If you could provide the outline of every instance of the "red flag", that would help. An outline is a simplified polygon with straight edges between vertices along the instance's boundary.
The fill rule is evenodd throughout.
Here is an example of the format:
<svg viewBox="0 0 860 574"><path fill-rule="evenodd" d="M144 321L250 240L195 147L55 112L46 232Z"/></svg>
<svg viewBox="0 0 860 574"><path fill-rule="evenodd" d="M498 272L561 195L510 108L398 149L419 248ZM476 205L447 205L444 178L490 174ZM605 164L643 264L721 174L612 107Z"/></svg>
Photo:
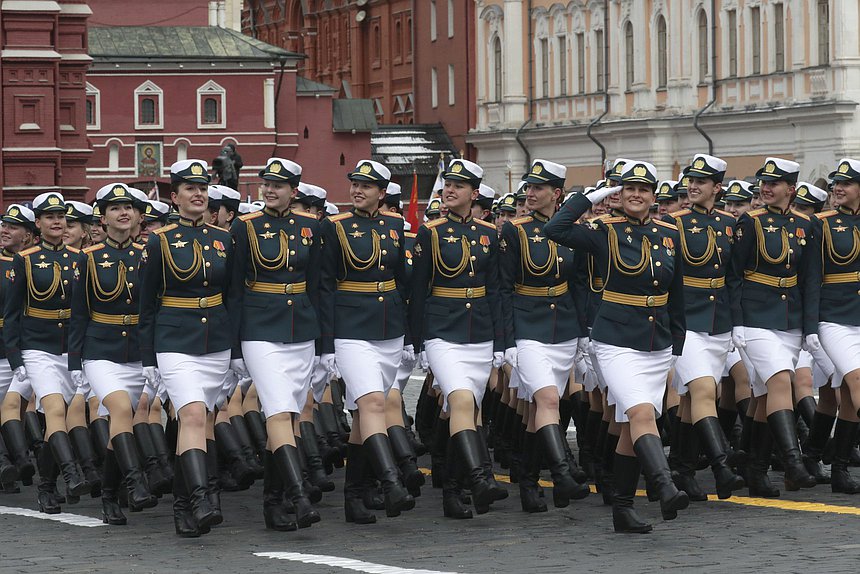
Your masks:
<svg viewBox="0 0 860 574"><path fill-rule="evenodd" d="M410 224L413 233L417 232L419 224L418 221L418 183L417 172L413 169L413 182L409 206L406 219Z"/></svg>

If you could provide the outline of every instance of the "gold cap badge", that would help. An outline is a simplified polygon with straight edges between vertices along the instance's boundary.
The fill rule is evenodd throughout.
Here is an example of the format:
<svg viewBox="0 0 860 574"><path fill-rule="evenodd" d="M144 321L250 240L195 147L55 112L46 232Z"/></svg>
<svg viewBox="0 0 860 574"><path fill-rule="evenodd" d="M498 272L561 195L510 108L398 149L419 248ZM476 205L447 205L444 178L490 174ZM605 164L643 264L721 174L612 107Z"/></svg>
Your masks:
<svg viewBox="0 0 860 574"><path fill-rule="evenodd" d="M543 169L541 164L537 163L539 164L535 164L532 171L533 173L538 175L542 173Z"/></svg>
<svg viewBox="0 0 860 574"><path fill-rule="evenodd" d="M365 163L360 166L359 172L362 174L366 175L371 173L372 169L372 165L368 163Z"/></svg>
<svg viewBox="0 0 860 574"><path fill-rule="evenodd" d="M49 205L55 206L60 204L60 199L56 196L53 195L49 196L48 201Z"/></svg>
<svg viewBox="0 0 860 574"><path fill-rule="evenodd" d="M191 166L191 171L193 175L202 175L204 170L203 171L203 167L199 164L196 163Z"/></svg>
<svg viewBox="0 0 860 574"><path fill-rule="evenodd" d="M765 172L768 173L772 173L776 170L776 166L774 162L768 162L765 167Z"/></svg>
<svg viewBox="0 0 860 574"><path fill-rule="evenodd" d="M273 162L270 166L270 168L269 168L271 172L276 174L281 172L282 168L281 164L278 162Z"/></svg>
<svg viewBox="0 0 860 574"><path fill-rule="evenodd" d="M463 170L463 165L460 163L453 163L451 167L451 171L454 173L459 173Z"/></svg>
<svg viewBox="0 0 860 574"><path fill-rule="evenodd" d="M705 167L705 163L703 159L700 158L695 161L693 167L696 169L701 169Z"/></svg>
<svg viewBox="0 0 860 574"><path fill-rule="evenodd" d="M633 170L635 176L639 177L643 177L647 175L647 170L645 166L637 165Z"/></svg>
<svg viewBox="0 0 860 574"><path fill-rule="evenodd" d="M850 166L846 161L839 166L838 171L840 173L844 174L848 172L850 168Z"/></svg>
<svg viewBox="0 0 860 574"><path fill-rule="evenodd" d="M19 212L18 208L14 207L13 208L9 210L9 216L15 217L16 216L20 213Z"/></svg>

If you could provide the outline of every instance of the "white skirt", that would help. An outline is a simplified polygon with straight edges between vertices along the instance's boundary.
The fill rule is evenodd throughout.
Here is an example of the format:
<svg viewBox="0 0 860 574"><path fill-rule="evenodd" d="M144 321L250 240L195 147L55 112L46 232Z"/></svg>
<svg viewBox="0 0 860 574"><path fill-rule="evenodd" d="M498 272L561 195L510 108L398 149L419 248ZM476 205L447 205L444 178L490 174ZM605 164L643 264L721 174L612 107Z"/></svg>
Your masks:
<svg viewBox="0 0 860 574"><path fill-rule="evenodd" d="M574 375L574 383L584 385L585 379L586 374L588 369L584 358L579 361L575 363L573 371Z"/></svg>
<svg viewBox="0 0 860 574"><path fill-rule="evenodd" d="M593 354L591 347L591 343L589 340L588 351L583 356L583 362L585 365L585 372L583 378L583 384L585 392L591 392L596 389L600 388L597 375L595 368Z"/></svg>
<svg viewBox="0 0 860 574"><path fill-rule="evenodd" d="M607 390L607 384L602 372L594 345L595 345L595 341L589 341L588 354L593 370L593 374L597 389L598 388L604 392Z"/></svg>
<svg viewBox="0 0 860 574"><path fill-rule="evenodd" d="M773 376L782 371L788 371L793 375L801 348L802 334L800 328L787 331L771 330L758 328L744 327L744 332L746 343L744 350L749 360L748 365L753 369L755 376L750 379L751 388L755 397L759 397L767 394L766 382Z"/></svg>
<svg viewBox="0 0 860 574"><path fill-rule="evenodd" d="M724 377L728 377L732 368L741 361L742 363L742 358L739 351L733 347L727 356L722 375Z"/></svg>
<svg viewBox="0 0 860 574"><path fill-rule="evenodd" d="M369 341L354 339L335 339L335 359L341 375L345 383L345 408L352 411L357 408L356 400L372 392L383 392L386 396L394 384L398 368L402 357L404 338L400 337L393 339Z"/></svg>
<svg viewBox="0 0 860 574"><path fill-rule="evenodd" d="M569 381L570 374L573 368L577 345L576 339L554 344L542 343L534 340L516 339L517 355L517 371L526 394L525 398L531 401L536 392L546 387L555 387L558 393L559 398L563 396Z"/></svg>
<svg viewBox="0 0 860 574"><path fill-rule="evenodd" d="M1 404L6 394L10 389L10 387L14 379L13 373L8 360L4 358L5 359L0 359L0 402Z"/></svg>
<svg viewBox="0 0 860 574"><path fill-rule="evenodd" d="M835 366L826 352L823 347L813 352L801 348L795 368L795 371L802 369L809 369L812 371L813 383L813 388L818 389L828 384L835 371Z"/></svg>
<svg viewBox="0 0 860 574"><path fill-rule="evenodd" d="M719 382L721 378L731 346L731 340L730 333L711 335L699 332L687 331L684 344L683 352L675 364L675 374L673 380L673 385L679 395L687 395L687 385L694 380L707 377L713 378L715 382Z"/></svg>
<svg viewBox="0 0 860 574"><path fill-rule="evenodd" d="M147 383L142 375L142 362L126 363L117 363L106 360L83 360L83 372L92 387L94 393L101 401L112 393L122 391L126 392L130 400L133 411L137 409L140 398Z"/></svg>
<svg viewBox="0 0 860 574"><path fill-rule="evenodd" d="M843 377L847 374L860 368L860 326L845 325L829 322L819 322L819 338L823 349L834 364L835 372L832 377L832 385L835 389L841 386Z"/></svg>
<svg viewBox="0 0 860 574"><path fill-rule="evenodd" d="M231 351L226 350L204 355L192 355L169 352L156 354L157 362L161 376L171 402L177 412L183 407L194 402L203 402L209 411L213 410L228 374Z"/></svg>
<svg viewBox="0 0 860 574"><path fill-rule="evenodd" d="M69 371L67 354L58 355L38 350L22 350L22 357L27 374L38 402L45 396L53 394L61 394L66 404L70 403L76 392L76 386L73 382Z"/></svg>
<svg viewBox="0 0 860 574"><path fill-rule="evenodd" d="M593 345L600 367L616 406L615 413L616 422L622 423L628 422L627 411L637 405L651 403L659 415L662 411L663 400L672 359L672 348L649 352L611 345L595 341Z"/></svg>
<svg viewBox="0 0 860 574"><path fill-rule="evenodd" d="M324 394L326 388L329 384L331 379L331 375L323 365L318 364L312 369L311 378L311 388L313 392L314 400L317 403L322 403Z"/></svg>
<svg viewBox="0 0 860 574"><path fill-rule="evenodd" d="M246 366L255 383L262 410L267 418L280 413L300 413L306 404L314 361L315 345L313 340L299 343L282 343L262 341L242 341L242 350Z"/></svg>
<svg viewBox="0 0 860 574"><path fill-rule="evenodd" d="M397 387L401 393L405 390L417 362L417 357L410 361L401 361L395 379Z"/></svg>
<svg viewBox="0 0 860 574"><path fill-rule="evenodd" d="M443 409L447 413L448 399L450 393L460 390L468 390L473 394L477 405L481 404L489 379L492 368L493 358L493 341L477 343L453 343L436 338L425 342L425 348L430 366L435 378L435 383L441 389L444 398Z"/></svg>
<svg viewBox="0 0 860 574"><path fill-rule="evenodd" d="M238 375L231 369L229 369L224 380L222 387L216 399L215 405L220 410L226 406L228 400L234 393L239 381Z"/></svg>

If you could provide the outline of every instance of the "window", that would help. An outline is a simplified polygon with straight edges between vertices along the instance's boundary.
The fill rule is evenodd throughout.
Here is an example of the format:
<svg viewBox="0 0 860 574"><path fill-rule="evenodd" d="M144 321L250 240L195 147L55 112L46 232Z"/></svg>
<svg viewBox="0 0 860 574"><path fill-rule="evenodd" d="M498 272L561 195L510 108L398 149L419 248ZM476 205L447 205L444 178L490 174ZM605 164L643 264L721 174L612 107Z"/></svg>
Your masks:
<svg viewBox="0 0 860 574"><path fill-rule="evenodd" d="M412 43L412 37L413 39L412 30L412 17L407 18L406 50L407 58L411 58L413 48Z"/></svg>
<svg viewBox="0 0 860 574"><path fill-rule="evenodd" d="M372 32L372 47L371 45L373 63L378 67L381 61L381 33L379 20L377 18L373 25Z"/></svg>
<svg viewBox="0 0 860 574"><path fill-rule="evenodd" d="M402 22L399 19L395 24L395 35L394 56L395 60L400 61L402 52L403 44Z"/></svg>
<svg viewBox="0 0 860 574"><path fill-rule="evenodd" d="M585 84L585 58L584 35L583 33L576 33L577 57L577 93L584 94L586 89Z"/></svg>
<svg viewBox="0 0 860 574"><path fill-rule="evenodd" d="M558 95L563 96L567 96L567 57L566 36L557 36L558 50L558 67L559 89Z"/></svg>
<svg viewBox="0 0 860 574"><path fill-rule="evenodd" d="M549 96L549 44L547 38L540 39L541 61L541 96L545 98Z"/></svg>
<svg viewBox="0 0 860 574"><path fill-rule="evenodd" d="M708 18L705 10L700 10L698 18L698 49L699 83L705 83L709 70L709 57Z"/></svg>
<svg viewBox="0 0 860 574"><path fill-rule="evenodd" d="M157 85L150 81L145 82L135 90L135 129L159 129L163 128L163 91Z"/></svg>
<svg viewBox="0 0 860 574"><path fill-rule="evenodd" d="M430 41L436 41L437 37L437 11L436 0L430 0Z"/></svg>
<svg viewBox="0 0 860 574"><path fill-rule="evenodd" d="M456 86L455 73L455 69L453 64L448 64L448 104L451 106L455 105L455 90Z"/></svg>
<svg viewBox="0 0 860 574"><path fill-rule="evenodd" d="M737 41L737 14L735 10L730 10L727 12L728 28L728 48L729 52L728 56L729 66L729 77L737 77L738 72L737 61L738 44Z"/></svg>
<svg viewBox="0 0 860 574"><path fill-rule="evenodd" d="M634 40L632 23L628 22L625 27L625 54L626 76L626 86L627 90L631 90L633 86L635 78L634 53Z"/></svg>
<svg viewBox="0 0 860 574"><path fill-rule="evenodd" d="M178 143L176 147L177 151L177 161L183 161L187 159L188 155L188 143Z"/></svg>
<svg viewBox="0 0 860 574"><path fill-rule="evenodd" d="M667 46L667 30L665 18L662 15L658 17L657 28L657 35L658 81L658 88L666 89L668 81L668 69Z"/></svg>
<svg viewBox="0 0 860 574"><path fill-rule="evenodd" d="M606 78L605 75L606 71L605 66L605 55L604 34L602 30L599 30L595 32L596 43L595 41L596 57L596 61L597 91L605 91Z"/></svg>
<svg viewBox="0 0 860 574"><path fill-rule="evenodd" d="M119 143L111 143L108 148L109 154L108 170L111 172L117 172L119 169Z"/></svg>
<svg viewBox="0 0 860 574"><path fill-rule="evenodd" d="M438 75L437 71L434 66L431 70L431 107L435 109L438 107Z"/></svg>
<svg viewBox="0 0 860 574"><path fill-rule="evenodd" d="M830 63L829 30L829 0L818 0L817 8L818 16L818 65L826 65Z"/></svg>
<svg viewBox="0 0 860 574"><path fill-rule="evenodd" d="M752 61L752 74L756 75L761 73L761 15L759 7L754 7L750 9L750 14Z"/></svg>
<svg viewBox="0 0 860 574"><path fill-rule="evenodd" d="M203 129L221 129L226 128L226 90L214 81L210 81L201 86L197 91L197 98L198 128Z"/></svg>
<svg viewBox="0 0 860 574"><path fill-rule="evenodd" d="M96 130L100 129L100 91L88 82L86 85L86 106L85 110L86 116L86 123L87 129Z"/></svg>
<svg viewBox="0 0 860 574"><path fill-rule="evenodd" d="M448 0L447 5L447 28L448 38L454 38L454 26L455 22L454 15L454 0Z"/></svg>
<svg viewBox="0 0 860 574"><path fill-rule="evenodd" d="M502 63L502 48L500 39L497 35L493 42L494 82L493 101L501 101L502 97L502 76L503 72Z"/></svg>
<svg viewBox="0 0 860 574"><path fill-rule="evenodd" d="M775 55L774 72L784 72L785 68L785 46L784 23L784 9L783 4L774 4L774 33Z"/></svg>

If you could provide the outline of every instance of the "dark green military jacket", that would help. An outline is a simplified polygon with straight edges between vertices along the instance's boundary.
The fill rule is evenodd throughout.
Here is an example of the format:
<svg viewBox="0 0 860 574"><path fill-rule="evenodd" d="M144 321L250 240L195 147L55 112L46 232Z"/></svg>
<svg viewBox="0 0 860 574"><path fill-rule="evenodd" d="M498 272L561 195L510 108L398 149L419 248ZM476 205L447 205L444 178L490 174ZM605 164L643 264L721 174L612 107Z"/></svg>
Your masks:
<svg viewBox="0 0 860 574"><path fill-rule="evenodd" d="M397 214L378 211L372 214L356 209L327 218L322 223L323 245L320 290L321 353L334 353L334 338L366 340L387 340L406 335L406 302L408 298L406 279L405 235L402 217Z"/></svg>
<svg viewBox="0 0 860 574"><path fill-rule="evenodd" d="M143 250L143 245L128 240L121 244L107 237L104 242L86 248L78 255L72 302L72 314L69 329L69 344L68 367L70 371L82 369L82 359L107 360L118 363L137 362L141 360L138 328L139 316L140 272L139 263Z"/></svg>
<svg viewBox="0 0 860 574"><path fill-rule="evenodd" d="M264 341L284 343L296 343L319 339L320 333L318 314L321 253L320 223L312 214L287 210L283 214L267 208L262 211L242 215L233 222L231 232L235 242L229 308L238 349L240 341Z"/></svg>
<svg viewBox="0 0 860 574"><path fill-rule="evenodd" d="M437 338L454 343L475 343L493 341L494 351L504 351L505 337L499 290L498 234L494 225L471 217L462 218L450 211L446 217L425 223L418 232L414 251L412 289L410 304L410 325L416 351L420 350L424 341Z"/></svg>
<svg viewBox="0 0 860 574"><path fill-rule="evenodd" d="M414 248L416 243L417 233L405 232L405 242L406 274L406 282L407 286L411 286L412 271L414 267L414 263L413 259L414 255Z"/></svg>
<svg viewBox="0 0 860 574"><path fill-rule="evenodd" d="M68 352L67 330L71 309L72 287L79 251L61 244L55 245L43 241L37 245L21 252L15 256L9 275L8 291L6 295L3 333L8 361L13 370L23 365L21 350L38 350L58 355Z"/></svg>
<svg viewBox="0 0 860 574"><path fill-rule="evenodd" d="M562 208L543 228L547 237L557 242L592 254L604 280L601 303L596 315L591 334L593 340L617 346L644 351L656 351L671 347L674 355L682 354L686 328L683 283L683 259L678 251L679 235L675 225L649 218L641 221L625 216L602 218L580 226L577 221L592 205L585 195L575 195Z"/></svg>
<svg viewBox="0 0 860 574"><path fill-rule="evenodd" d="M575 277L577 269L573 250L546 238L543 229L548 219L534 212L529 215L506 222L503 227L500 242L500 266L501 274L500 293L506 330L506 347L513 347L518 338L553 344L567 341L588 335L584 320L584 308L577 309Z"/></svg>
<svg viewBox="0 0 860 574"><path fill-rule="evenodd" d="M700 206L691 204L690 208L671 213L664 220L676 225L679 232L680 244L679 248L684 260L684 294L687 330L714 335L730 332L733 326L731 313L730 300L737 287L737 281L726 282L726 275L730 264L731 250L734 240L735 219L730 213L715 209L708 212Z"/></svg>
<svg viewBox="0 0 860 574"><path fill-rule="evenodd" d="M816 260L813 225L809 217L789 209L784 212L772 207L766 207L744 213L739 219L736 229L731 261L732 280L738 281L740 293L731 300L734 325L774 330L802 329L804 335L817 333L820 284L814 264Z"/></svg>
<svg viewBox="0 0 860 574"><path fill-rule="evenodd" d="M142 259L140 322L141 356L144 366L156 366L156 352L171 352L192 355L202 355L232 349L233 332L225 303L230 279L233 247L229 232L198 220L194 222L181 217L178 222L155 230L149 237Z"/></svg>
<svg viewBox="0 0 860 574"><path fill-rule="evenodd" d="M813 239L815 243L813 250L817 260L813 270L819 275L820 289L819 321L831 322L846 325L860 325L860 215L840 206L837 209L817 214L812 221L816 224Z"/></svg>
<svg viewBox="0 0 860 574"><path fill-rule="evenodd" d="M10 285L10 279L13 274L12 272L14 260L14 254L3 249L0 253L0 279L0 309L5 308L5 304L6 294ZM2 338L2 325L0 325L0 358L6 358L5 344Z"/></svg>

